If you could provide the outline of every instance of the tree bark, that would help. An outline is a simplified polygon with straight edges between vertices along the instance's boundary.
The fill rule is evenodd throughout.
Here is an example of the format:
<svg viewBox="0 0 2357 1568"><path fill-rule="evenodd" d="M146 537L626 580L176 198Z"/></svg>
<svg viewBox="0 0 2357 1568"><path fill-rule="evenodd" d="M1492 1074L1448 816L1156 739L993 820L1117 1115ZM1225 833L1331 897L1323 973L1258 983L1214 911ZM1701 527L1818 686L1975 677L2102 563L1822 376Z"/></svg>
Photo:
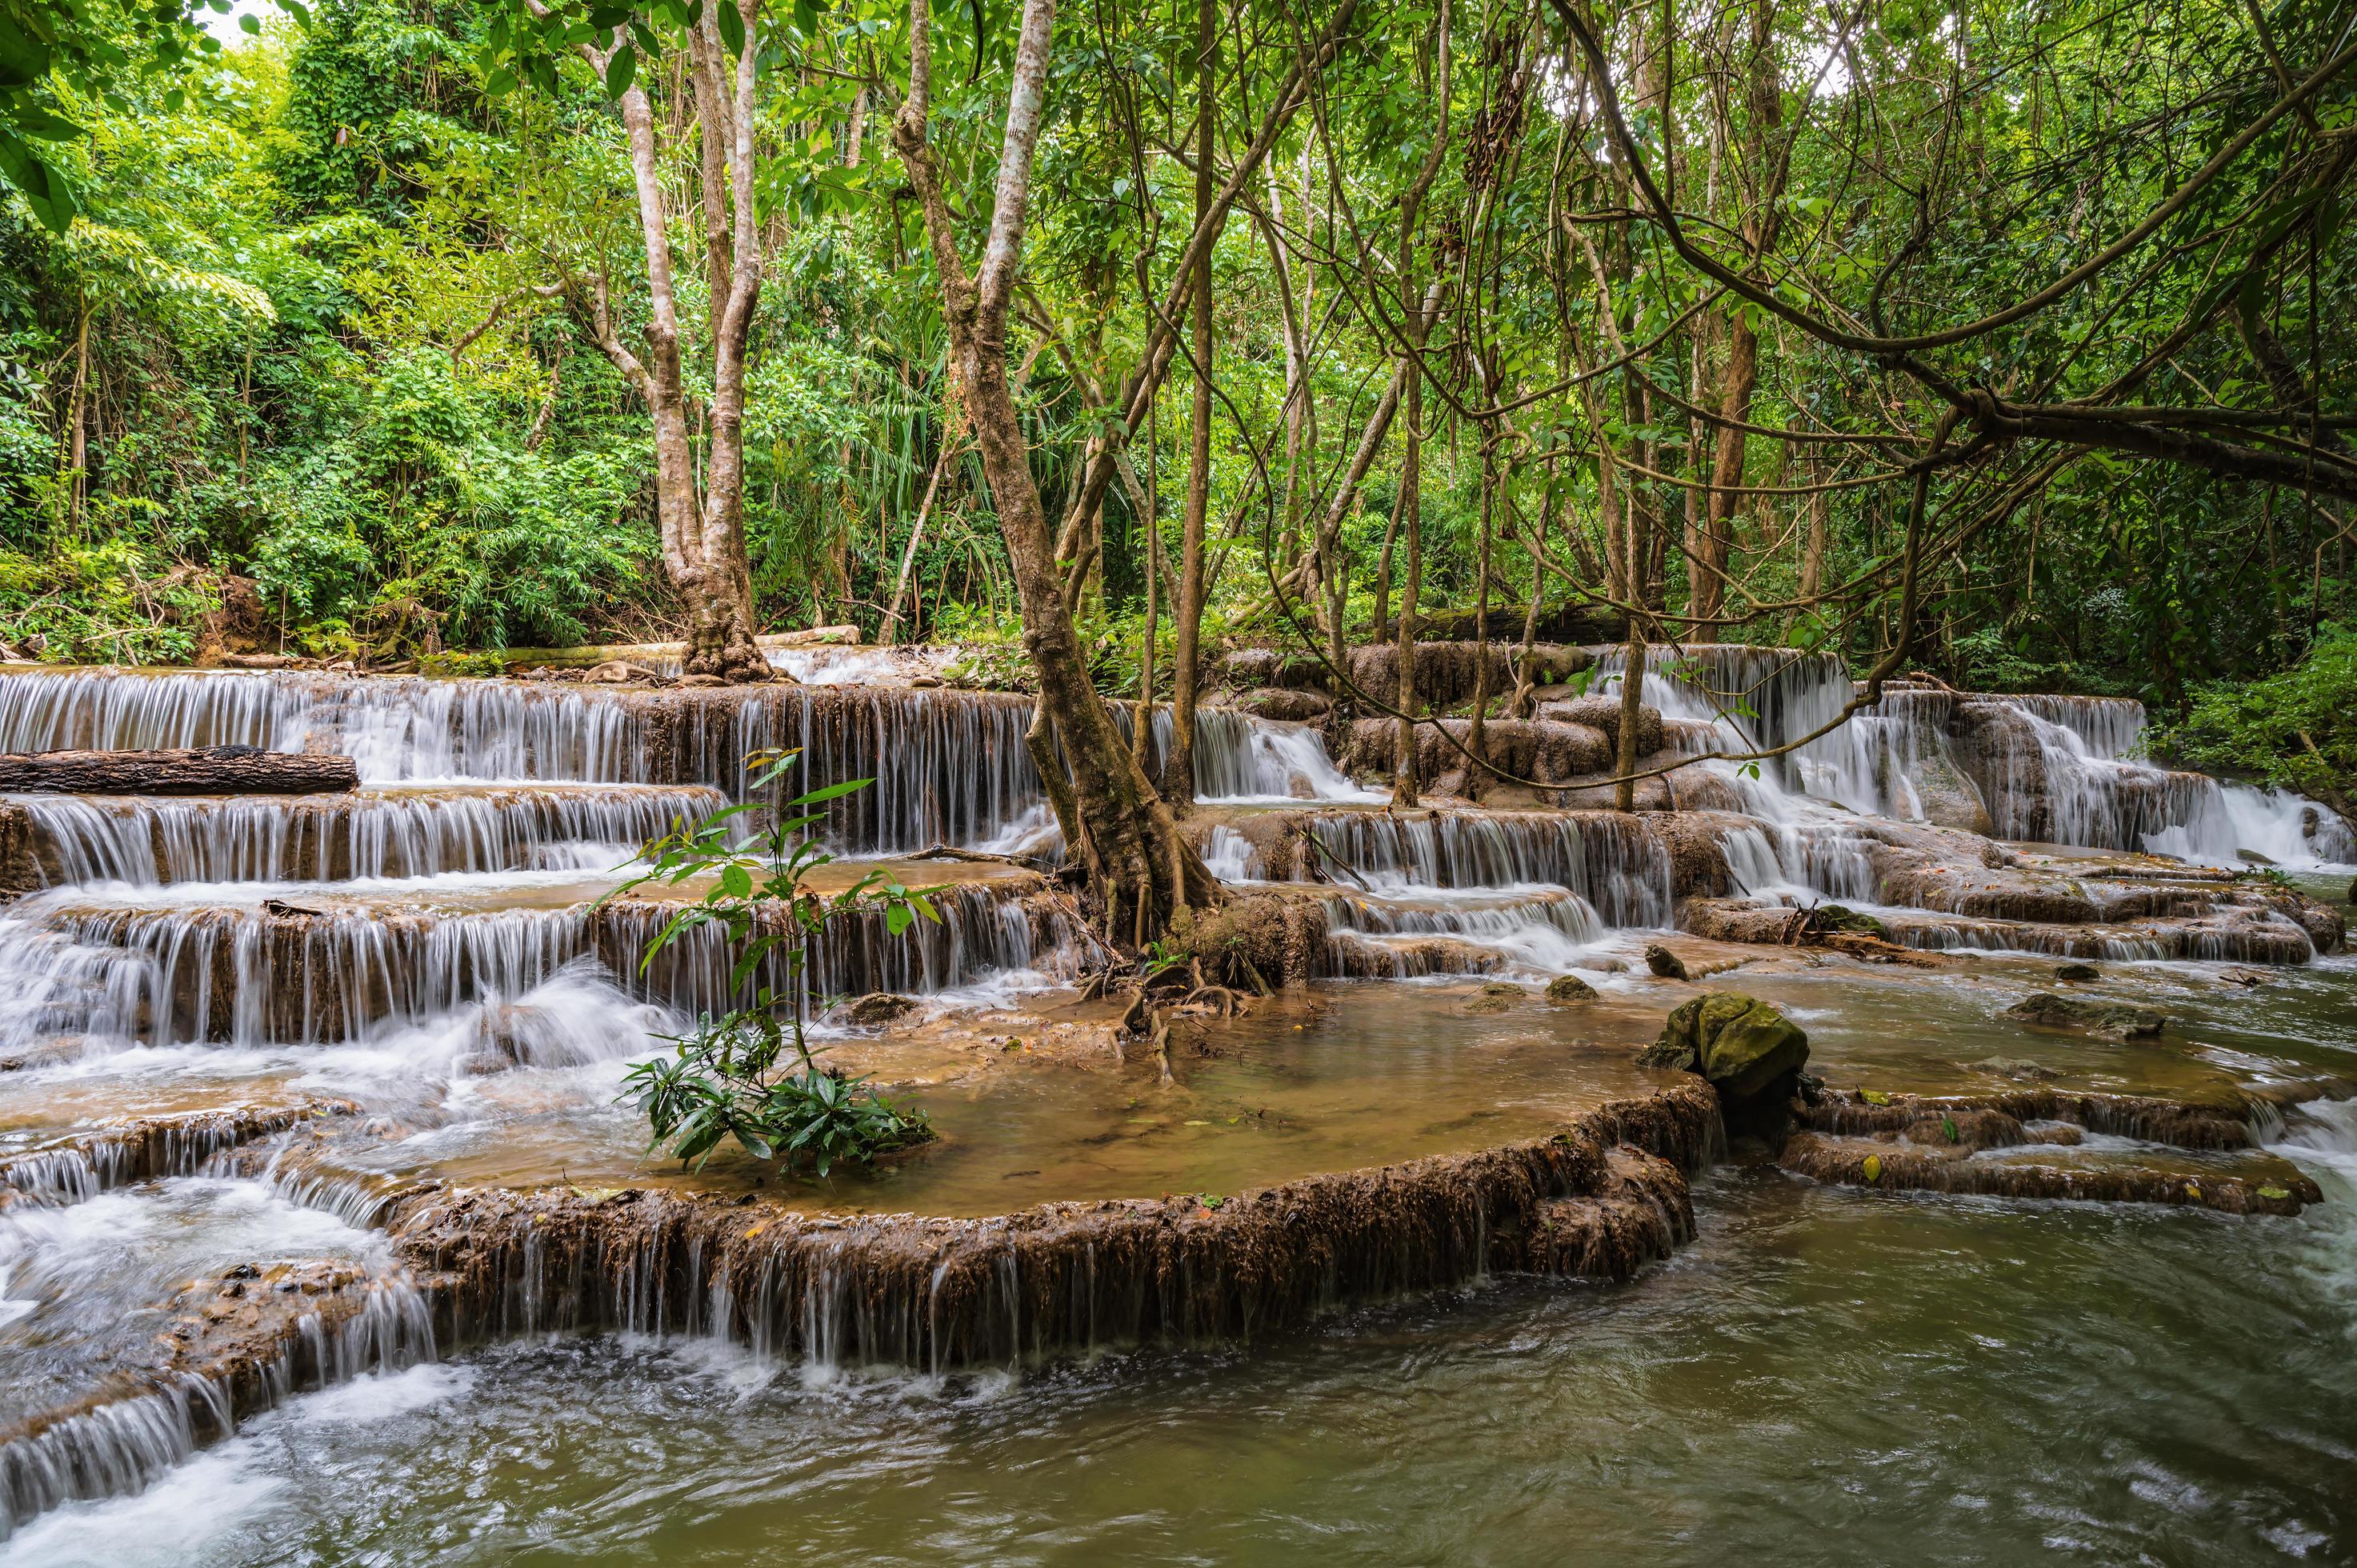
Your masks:
<svg viewBox="0 0 2357 1568"><path fill-rule="evenodd" d="M764 262L754 198L755 65L762 0L714 0L690 32L689 77L696 109L695 130L714 379L705 463L699 476L671 249L671 210L663 182L666 162L651 99L636 81L616 101L627 137L648 276L649 306L643 357L622 341L606 276L565 285L568 306L611 363L648 404L654 436L658 518L665 575L687 614L687 675L759 682L775 676L754 640L757 625L743 527L743 419L748 345ZM744 22L747 48L734 59L719 38L716 5L732 3ZM602 77L612 54L585 41L578 51ZM548 15L543 0L525 0L537 16ZM616 48L635 48L625 36Z"/></svg>
<svg viewBox="0 0 2357 1568"><path fill-rule="evenodd" d="M112 795L307 794L352 791L360 783L353 757L268 752L238 746L208 748L140 751L70 751L0 755L0 791Z"/></svg>
<svg viewBox="0 0 2357 1568"><path fill-rule="evenodd" d="M1211 411L1211 247L1204 246L1191 285L1191 349L1193 365L1189 457L1182 524L1178 600L1175 606L1173 740L1162 789L1172 809L1183 814L1191 809L1195 792L1193 757L1200 666L1200 642L1206 589L1204 550L1209 499ZM1218 56L1216 0L1199 0L1196 66L1198 99L1195 157L1194 219L1198 232L1212 223L1215 92Z"/></svg>
<svg viewBox="0 0 2357 1568"><path fill-rule="evenodd" d="M910 0L910 86L892 122L892 134L922 211L941 284L955 384L975 438L1008 552L1024 625L1024 644L1039 675L1039 716L1032 750L1058 800L1071 848L1090 873L1109 933L1123 935L1125 909L1134 940L1159 932L1179 908L1217 903L1220 890L1121 738L1106 703L1096 692L1063 593L1052 532L1032 476L1008 373L1006 336L1007 308L1021 260L1025 219L1051 48L1054 0L1026 0L1011 82L992 218L979 269L970 272L958 247L954 217L929 140L931 51L929 0Z"/></svg>

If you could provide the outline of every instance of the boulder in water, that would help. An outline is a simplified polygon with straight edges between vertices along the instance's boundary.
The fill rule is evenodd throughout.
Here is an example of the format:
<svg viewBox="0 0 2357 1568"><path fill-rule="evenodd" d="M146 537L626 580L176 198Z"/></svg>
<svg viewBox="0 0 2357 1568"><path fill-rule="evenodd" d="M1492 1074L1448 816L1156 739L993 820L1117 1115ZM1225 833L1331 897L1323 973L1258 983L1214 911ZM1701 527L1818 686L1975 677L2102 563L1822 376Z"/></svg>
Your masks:
<svg viewBox="0 0 2357 1568"><path fill-rule="evenodd" d="M1577 974L1566 973L1551 981L1545 989L1545 996L1551 1003L1574 1003L1597 999L1599 994L1594 986Z"/></svg>
<svg viewBox="0 0 2357 1568"><path fill-rule="evenodd" d="M2166 1016L2153 1010L2123 1003L2065 996L2050 993L2037 993L2007 1009L2007 1015L2024 1023L2044 1027L2078 1029L2101 1038L2119 1041L2157 1037L2167 1025Z"/></svg>
<svg viewBox="0 0 2357 1568"><path fill-rule="evenodd" d="M1754 1111L1787 1098L1808 1058L1807 1034L1774 1007L1746 994L1720 992L1692 999L1671 1013L1658 1040L1639 1056L1639 1065L1679 1069L1699 1074L1712 1084L1731 1112L1739 1107Z"/></svg>
<svg viewBox="0 0 2357 1568"><path fill-rule="evenodd" d="M1511 1011L1525 995L1521 987L1503 983L1493 983L1484 985L1480 993L1466 1003L1461 1010L1471 1015L1493 1015Z"/></svg>
<svg viewBox="0 0 2357 1568"><path fill-rule="evenodd" d="M1543 704L1539 712L1543 718L1586 726L1602 733L1617 754L1621 700L1617 693L1594 693L1569 700L1558 700ZM1638 747L1641 757L1659 753L1664 742L1663 722L1658 707L1641 703L1639 712Z"/></svg>
<svg viewBox="0 0 2357 1568"><path fill-rule="evenodd" d="M1993 818L1979 786L1940 748L1929 748L1909 760L1906 781L1924 821L1936 825L1986 836L1994 831Z"/></svg>
<svg viewBox="0 0 2357 1568"><path fill-rule="evenodd" d="M1661 943L1647 945L1644 955L1649 971L1656 977L1684 981L1690 977L1683 959Z"/></svg>
<svg viewBox="0 0 2357 1568"><path fill-rule="evenodd" d="M874 1026L892 1022L913 1011L919 1004L914 997L888 993L875 993L857 997L845 1006L845 1019L856 1026Z"/></svg>
<svg viewBox="0 0 2357 1568"><path fill-rule="evenodd" d="M2025 1058L2010 1058L1999 1056L1993 1056L1970 1064L1974 1069L1995 1076L2024 1081L2042 1081L2054 1079L2059 1075L2051 1069Z"/></svg>
<svg viewBox="0 0 2357 1568"><path fill-rule="evenodd" d="M2101 979L2101 972L2093 965L2082 962L2071 962L2059 965L2055 971L2056 979L2065 982L2092 982Z"/></svg>

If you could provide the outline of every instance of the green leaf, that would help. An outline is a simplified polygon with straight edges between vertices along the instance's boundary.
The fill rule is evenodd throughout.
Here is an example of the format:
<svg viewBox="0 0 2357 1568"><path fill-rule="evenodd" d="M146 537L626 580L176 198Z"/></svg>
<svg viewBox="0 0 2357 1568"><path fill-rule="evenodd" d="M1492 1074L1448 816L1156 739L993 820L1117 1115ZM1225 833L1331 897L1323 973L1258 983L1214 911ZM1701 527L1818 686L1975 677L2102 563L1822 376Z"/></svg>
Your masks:
<svg viewBox="0 0 2357 1568"><path fill-rule="evenodd" d="M2269 1186L2257 1188L2258 1196L2268 1200L2279 1201L2290 1198L2292 1195L2289 1190L2279 1187Z"/></svg>
<svg viewBox="0 0 2357 1568"><path fill-rule="evenodd" d="M52 61L50 47L25 30L9 10L0 9L0 88L28 87L47 74Z"/></svg>
<svg viewBox="0 0 2357 1568"><path fill-rule="evenodd" d="M1868 1184L1878 1184L1883 1168L1878 1155L1868 1154L1861 1165L1861 1174Z"/></svg>
<svg viewBox="0 0 2357 1568"><path fill-rule="evenodd" d="M875 781L872 777L841 782L800 795L791 799L787 804L798 806L813 805L851 794L870 785Z"/></svg>
<svg viewBox="0 0 2357 1568"><path fill-rule="evenodd" d="M629 90L634 78L637 58L636 51L626 43L610 57L605 74L605 85L609 97L618 100Z"/></svg>
<svg viewBox="0 0 2357 1568"><path fill-rule="evenodd" d="M730 0L714 0L717 5L716 21L722 42L731 55L742 56L746 45L746 29L742 15Z"/></svg>
<svg viewBox="0 0 2357 1568"><path fill-rule="evenodd" d="M731 864L723 869L720 879L720 891L726 897L739 900L750 897L753 888L751 873L742 864Z"/></svg>
<svg viewBox="0 0 2357 1568"><path fill-rule="evenodd" d="M19 103L12 110L13 128L23 134L52 142L77 140L87 134L84 127L32 103ZM176 113L186 97L181 89L174 88L166 94L167 107Z"/></svg>
<svg viewBox="0 0 2357 1568"><path fill-rule="evenodd" d="M0 124L0 175L23 194L38 220L57 234L66 233L78 209L76 199L62 174L42 161L7 127Z"/></svg>

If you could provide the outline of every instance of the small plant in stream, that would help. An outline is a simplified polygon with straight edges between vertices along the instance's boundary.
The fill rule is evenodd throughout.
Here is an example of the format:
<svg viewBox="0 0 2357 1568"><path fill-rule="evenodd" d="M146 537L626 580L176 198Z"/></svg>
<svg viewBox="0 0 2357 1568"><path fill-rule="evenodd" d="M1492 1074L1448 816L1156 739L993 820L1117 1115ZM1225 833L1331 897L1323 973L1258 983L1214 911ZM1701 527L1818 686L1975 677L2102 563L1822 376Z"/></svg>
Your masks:
<svg viewBox="0 0 2357 1568"><path fill-rule="evenodd" d="M840 1160L865 1162L936 1136L922 1111L893 1104L858 1078L821 1065L806 1034L802 979L814 944L830 924L880 908L888 932L899 938L920 919L940 921L927 890L911 890L880 869L828 896L809 886L812 873L833 859L809 834L824 818L818 807L873 782L852 780L788 798L783 781L798 753L763 750L748 758L752 791L773 790L769 827L740 842L738 817L760 808L753 802L731 806L648 843L643 852L650 867L608 897L656 882L672 886L707 877L710 885L667 920L640 954L641 973L667 949L697 927L719 926L730 958L729 991L741 1004L722 1015L702 1016L693 1033L673 1037L675 1052L630 1069L622 1099L634 1100L650 1124L651 1144L697 1168L731 1138L758 1159L810 1164L822 1177Z"/></svg>

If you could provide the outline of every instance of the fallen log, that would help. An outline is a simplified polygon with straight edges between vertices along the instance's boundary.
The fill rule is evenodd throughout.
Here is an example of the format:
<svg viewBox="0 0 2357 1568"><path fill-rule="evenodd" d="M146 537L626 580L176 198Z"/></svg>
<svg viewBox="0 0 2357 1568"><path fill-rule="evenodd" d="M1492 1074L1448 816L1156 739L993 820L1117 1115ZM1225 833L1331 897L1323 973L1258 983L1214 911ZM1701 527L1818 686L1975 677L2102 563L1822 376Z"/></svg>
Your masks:
<svg viewBox="0 0 2357 1568"><path fill-rule="evenodd" d="M277 753L240 746L195 749L139 751L61 751L30 754L0 754L0 792L164 795L341 793L358 789L357 765L350 757Z"/></svg>
<svg viewBox="0 0 2357 1568"><path fill-rule="evenodd" d="M511 648L501 651L500 658L511 671L543 666L553 669L588 668L613 660L679 660L684 658L688 644L679 641L630 644L584 645L567 648ZM763 650L858 645L860 633L856 626L833 626L756 636L755 642Z"/></svg>

